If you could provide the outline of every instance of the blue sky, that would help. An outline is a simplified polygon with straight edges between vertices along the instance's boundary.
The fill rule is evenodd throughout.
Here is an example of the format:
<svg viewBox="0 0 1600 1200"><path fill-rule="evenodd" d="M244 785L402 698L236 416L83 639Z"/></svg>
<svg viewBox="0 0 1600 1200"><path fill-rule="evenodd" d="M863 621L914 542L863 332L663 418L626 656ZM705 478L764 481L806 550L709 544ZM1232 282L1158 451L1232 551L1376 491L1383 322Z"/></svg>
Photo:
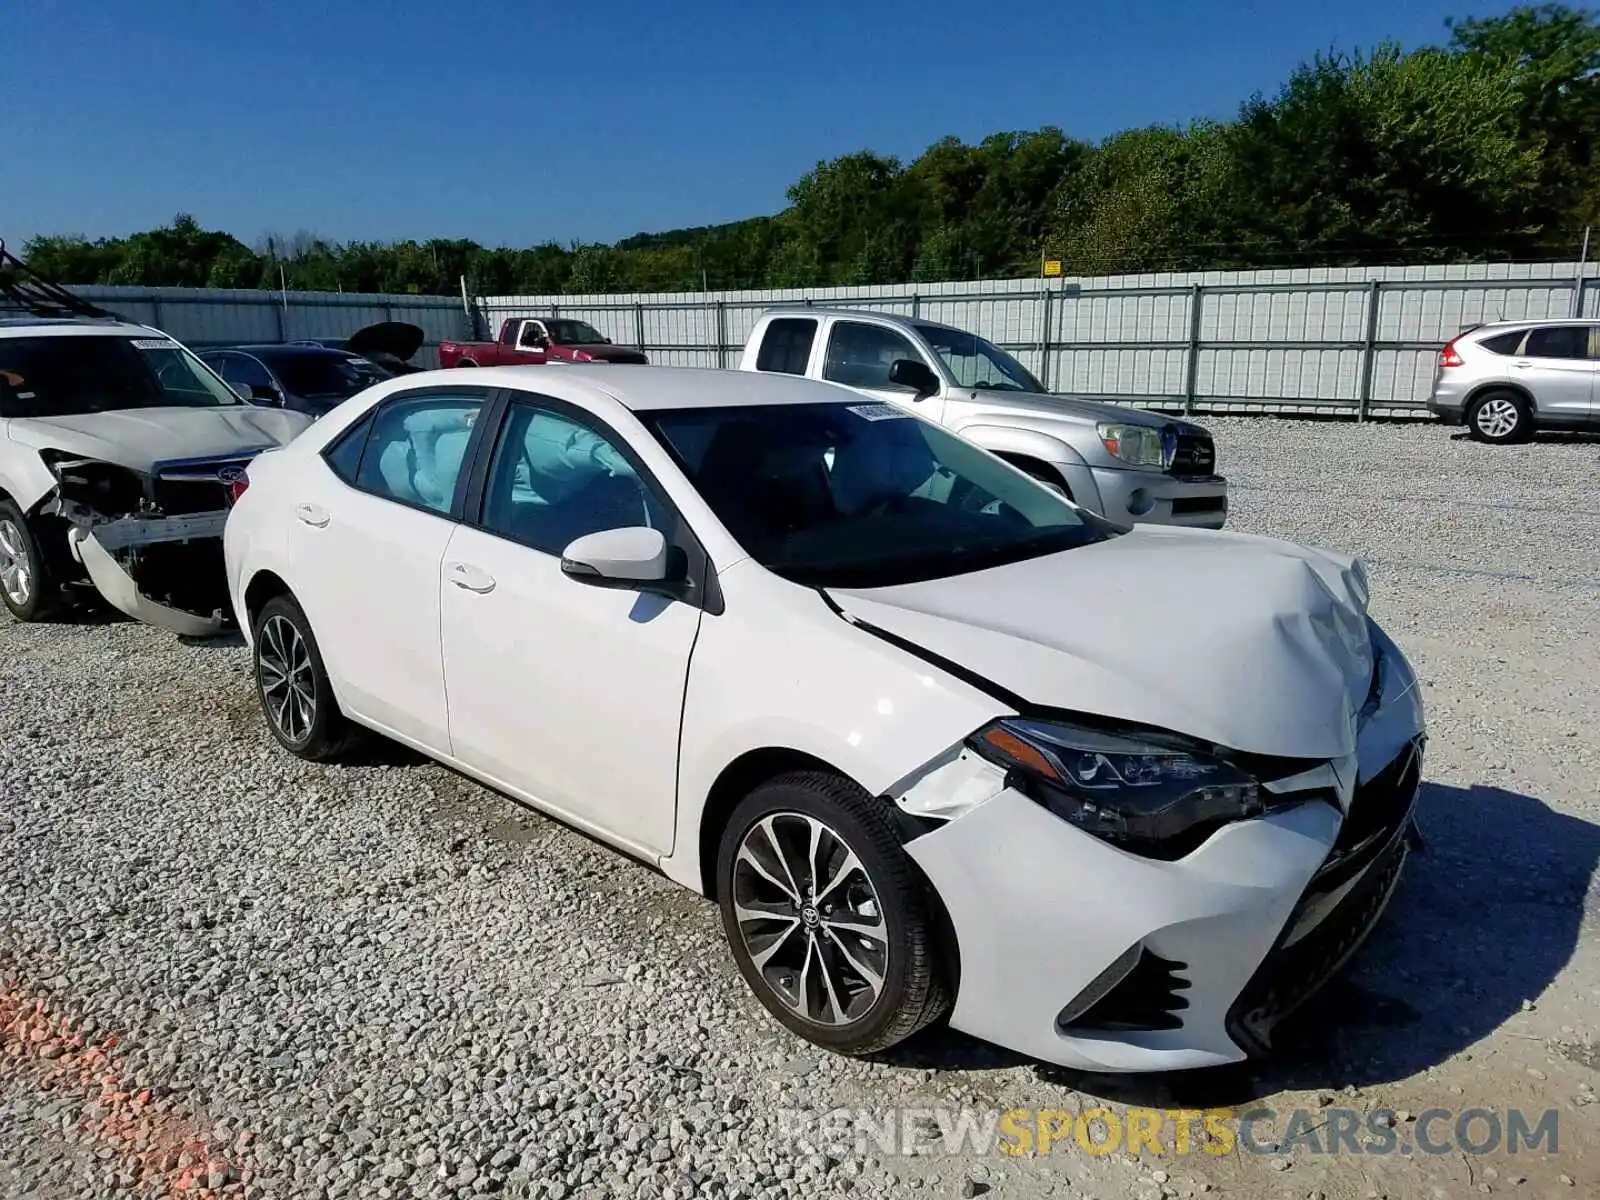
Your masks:
<svg viewBox="0 0 1600 1200"><path fill-rule="evenodd" d="M337 240L461 236L492 244L614 239L634 232L713 223L782 209L787 186L818 161L864 147L909 159L945 133L973 141L992 131L1054 125L1093 139L1125 127L1231 115L1253 90L1273 91L1298 61L1326 47L1369 47L1388 37L1410 46L1445 40L1444 17L1504 12L1509 0L1275 0L1019 0L991 5L962 0L627 0L539 3L480 0L456 8L413 0L32 0L8 5L0 79L0 235L16 246L33 233L122 234L162 224L180 210L252 242L265 232L307 229Z"/></svg>

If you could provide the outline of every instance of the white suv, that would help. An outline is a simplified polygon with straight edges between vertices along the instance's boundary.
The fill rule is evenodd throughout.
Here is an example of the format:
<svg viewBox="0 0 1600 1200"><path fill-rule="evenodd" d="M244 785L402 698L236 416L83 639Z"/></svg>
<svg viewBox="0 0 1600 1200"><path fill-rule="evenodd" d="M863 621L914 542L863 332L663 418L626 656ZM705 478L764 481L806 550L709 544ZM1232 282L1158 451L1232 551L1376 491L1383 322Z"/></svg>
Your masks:
<svg viewBox="0 0 1600 1200"><path fill-rule="evenodd" d="M249 405L184 346L158 330L107 318L0 318L0 599L16 620L34 621L49 615L74 587L90 585L111 605L136 619L193 637L218 632L230 614L222 562L221 534L245 465L262 449L282 446L311 424L306 415Z"/></svg>
<svg viewBox="0 0 1600 1200"><path fill-rule="evenodd" d="M1586 429L1600 427L1600 321L1574 319L1493 323L1474 327L1448 342L1441 351L1427 408L1447 424L1465 424L1472 437L1488 443L1508 443L1525 440L1537 429Z"/></svg>

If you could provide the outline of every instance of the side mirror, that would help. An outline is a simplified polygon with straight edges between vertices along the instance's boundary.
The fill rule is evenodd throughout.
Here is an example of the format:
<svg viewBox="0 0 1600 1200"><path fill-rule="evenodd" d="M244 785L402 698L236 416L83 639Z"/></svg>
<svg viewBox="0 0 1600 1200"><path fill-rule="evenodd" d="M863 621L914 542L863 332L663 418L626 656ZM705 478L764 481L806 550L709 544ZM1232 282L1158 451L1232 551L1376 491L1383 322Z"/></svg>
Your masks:
<svg viewBox="0 0 1600 1200"><path fill-rule="evenodd" d="M232 381L229 385L231 389L238 398L247 402L253 401L255 398L253 391L250 387L242 383Z"/></svg>
<svg viewBox="0 0 1600 1200"><path fill-rule="evenodd" d="M603 587L630 588L669 582L670 549L661 531L643 525L602 531L579 537L567 545L562 555L561 568L564 575L577 581Z"/></svg>
<svg viewBox="0 0 1600 1200"><path fill-rule="evenodd" d="M916 399L920 400L937 393L940 389L940 382L934 371L921 361L910 359L898 359L890 364L888 378L890 383L900 386L911 388L916 394Z"/></svg>
<svg viewBox="0 0 1600 1200"><path fill-rule="evenodd" d="M248 398L255 402L271 405L280 406L284 403L284 397L272 385L255 384L249 386L250 395Z"/></svg>

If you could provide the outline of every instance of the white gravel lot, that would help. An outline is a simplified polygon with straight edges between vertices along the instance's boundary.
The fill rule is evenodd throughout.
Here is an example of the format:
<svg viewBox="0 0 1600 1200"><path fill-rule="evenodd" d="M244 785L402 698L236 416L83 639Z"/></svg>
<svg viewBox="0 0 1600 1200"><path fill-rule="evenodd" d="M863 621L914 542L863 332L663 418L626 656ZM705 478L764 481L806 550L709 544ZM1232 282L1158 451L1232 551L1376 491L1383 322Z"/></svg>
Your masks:
<svg viewBox="0 0 1600 1200"><path fill-rule="evenodd" d="M876 1063L829 1057L784 1034L747 993L727 955L714 909L641 867L432 765L381 747L360 765L309 767L268 745L238 643L195 645L123 622L19 627L0 615L0 1197L107 1195L673 1197L949 1196L1082 1197L1600 1195L1596 1041L1600 1020L1600 893L1600 441L1561 440L1490 450L1438 428L1212 420L1235 496L1230 527L1352 550L1369 562L1376 614L1413 658L1425 682L1432 738L1421 818L1430 843L1351 971L1322 994L1277 1059L1245 1069L1168 1079L1092 1080L1027 1063L940 1031ZM1071 1142L1027 1158L932 1143L928 1153L797 1154L783 1136L784 1110L1049 1107L1077 1111L1096 1105L1272 1107L1558 1109L1556 1153L1422 1156L1333 1154L1091 1155Z"/></svg>

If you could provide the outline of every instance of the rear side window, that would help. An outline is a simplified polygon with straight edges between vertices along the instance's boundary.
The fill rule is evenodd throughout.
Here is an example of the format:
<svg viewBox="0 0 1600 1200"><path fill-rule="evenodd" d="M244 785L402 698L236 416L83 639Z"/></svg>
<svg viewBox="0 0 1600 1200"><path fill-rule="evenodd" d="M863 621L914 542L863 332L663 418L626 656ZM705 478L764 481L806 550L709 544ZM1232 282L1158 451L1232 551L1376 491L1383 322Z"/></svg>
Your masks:
<svg viewBox="0 0 1600 1200"><path fill-rule="evenodd" d="M1589 328L1584 326L1551 326L1536 328L1530 331L1523 354L1527 356L1555 359L1589 359Z"/></svg>
<svg viewBox="0 0 1600 1200"><path fill-rule="evenodd" d="M800 318L783 318L771 321L768 325L758 352L756 369L760 371L804 375L814 342L817 325L815 320Z"/></svg>
<svg viewBox="0 0 1600 1200"><path fill-rule="evenodd" d="M1481 340L1478 344L1483 348L1497 355L1511 355L1516 353L1526 332L1525 330L1517 330Z"/></svg>

